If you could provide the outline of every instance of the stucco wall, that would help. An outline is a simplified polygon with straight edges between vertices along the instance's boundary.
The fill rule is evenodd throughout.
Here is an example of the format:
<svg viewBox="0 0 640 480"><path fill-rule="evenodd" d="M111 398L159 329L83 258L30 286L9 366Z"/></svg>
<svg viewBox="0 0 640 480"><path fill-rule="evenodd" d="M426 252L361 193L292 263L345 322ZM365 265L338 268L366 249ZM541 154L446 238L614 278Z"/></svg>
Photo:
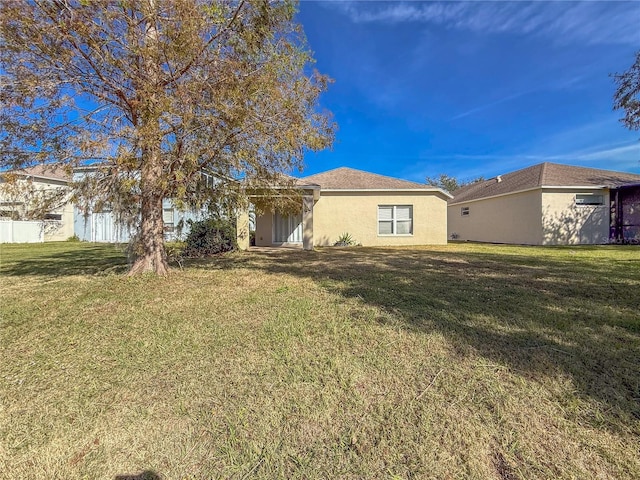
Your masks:
<svg viewBox="0 0 640 480"><path fill-rule="evenodd" d="M34 203L38 205L40 201L47 199L51 200L56 191L60 190L67 192L65 197L54 203L59 208L52 208L45 213L62 216L60 220L44 220L44 241L63 241L74 235L74 208L70 200L70 193L65 180L43 179L38 177L29 180L19 179L13 189L0 180L0 185L4 184L0 189L0 204L9 203L14 205L3 205L3 210L8 211L16 209L21 217L25 216L33 207ZM4 191L5 187L9 190Z"/></svg>
<svg viewBox="0 0 640 480"><path fill-rule="evenodd" d="M589 190L549 190L545 189L542 194L542 214L544 245L596 244L607 243L609 235L609 189ZM590 194L603 195L605 204L601 206L579 205L575 204L576 194Z"/></svg>
<svg viewBox="0 0 640 480"><path fill-rule="evenodd" d="M402 192L381 194L380 192L321 192L320 198L315 204L313 213L314 225L314 246L333 245L342 233L349 233L355 241L365 246L409 245L447 244L447 231L446 200L440 195L429 192L418 192L407 194ZM406 236L378 236L378 205L413 205L413 234Z"/></svg>
<svg viewBox="0 0 640 480"><path fill-rule="evenodd" d="M349 233L355 241L365 246L408 245L443 244L447 243L446 210L446 202L443 197L435 193L425 192L417 192L412 194L400 193L386 193L382 195L378 192L322 192L320 198L315 203L313 209L313 246L324 246L333 245L342 233ZM378 236L378 205L413 205L413 234L405 236ZM272 244L272 214L267 213L256 218L256 246L268 246Z"/></svg>
<svg viewBox="0 0 640 480"><path fill-rule="evenodd" d="M532 191L479 200L448 206L448 234L450 239L455 233L458 240L463 240L498 243L506 243L538 245L542 243L541 200L541 189ZM469 207L469 215L461 216L461 207Z"/></svg>
<svg viewBox="0 0 640 480"><path fill-rule="evenodd" d="M256 219L255 242L256 246L272 246L272 233L273 213L267 212L261 215L256 215Z"/></svg>
<svg viewBox="0 0 640 480"><path fill-rule="evenodd" d="M446 201L441 195L428 192L418 192L409 195L400 192L396 194L390 193L382 195L378 192L322 192L319 200L315 202L313 210L313 246L329 246L334 244L340 235L348 232L355 241L367 246L447 244L447 228ZM413 234L405 236L378 236L378 205L413 205ZM272 213L267 213L256 217L256 246L272 246Z"/></svg>
<svg viewBox="0 0 640 480"><path fill-rule="evenodd" d="M74 235L74 208L73 203L67 201L61 208L53 210L50 213L61 215L61 221L45 221L44 237L44 241L63 241L68 239Z"/></svg>

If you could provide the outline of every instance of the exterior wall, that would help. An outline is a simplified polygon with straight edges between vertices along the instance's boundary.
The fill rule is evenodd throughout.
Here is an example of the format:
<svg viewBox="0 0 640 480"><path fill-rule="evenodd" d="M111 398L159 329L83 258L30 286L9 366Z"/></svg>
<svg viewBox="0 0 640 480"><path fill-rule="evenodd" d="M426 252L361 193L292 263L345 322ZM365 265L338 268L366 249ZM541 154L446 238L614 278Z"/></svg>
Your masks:
<svg viewBox="0 0 640 480"><path fill-rule="evenodd" d="M86 216L76 207L73 216L73 231L70 236L75 233L81 241L104 243L127 243L135 233L135 227L130 229L125 225L119 224L112 212L91 212ZM173 210L173 229L165 225L165 241L183 240L190 230L188 221L199 221L205 219L208 212L202 211L181 211L174 206L171 200L163 199L163 210ZM180 231L177 227L182 220L182 228Z"/></svg>
<svg viewBox="0 0 640 480"><path fill-rule="evenodd" d="M543 241L541 214L542 189L531 191L455 204L448 207L448 230L449 238L454 237L459 240L477 241L482 242L540 245ZM469 215L461 216L461 207L469 207Z"/></svg>
<svg viewBox="0 0 640 480"><path fill-rule="evenodd" d="M120 225L115 221L114 216L111 212L92 212L85 216L83 212L76 208L74 218L74 233L82 241L105 243L127 243L135 231L130 231L126 226Z"/></svg>
<svg viewBox="0 0 640 480"><path fill-rule="evenodd" d="M44 234L44 241L65 241L74 235L74 205L70 202L66 202L61 208L54 210L50 213L61 215L61 221L45 221Z"/></svg>
<svg viewBox="0 0 640 480"><path fill-rule="evenodd" d="M255 246L272 246L272 233L273 215L271 212L267 212L262 215L256 215Z"/></svg>
<svg viewBox="0 0 640 480"><path fill-rule="evenodd" d="M447 223L446 200L441 196L432 192L417 192L409 194L402 192L321 192L320 198L314 206L313 217L314 235L314 246L324 246L333 245L341 234L349 233L356 242L366 246L424 245L431 244L447 244ZM413 235L378 235L378 205L413 205Z"/></svg>
<svg viewBox="0 0 640 480"><path fill-rule="evenodd" d="M542 194L542 213L543 245L599 244L608 243L610 222L609 204L609 189L594 189L558 190L545 189ZM600 206L580 205L575 204L576 194L589 194L604 195L604 204Z"/></svg>
<svg viewBox="0 0 640 480"><path fill-rule="evenodd" d="M313 206L312 218L313 236L313 246L332 246L341 234L349 233L355 241L365 246L447 244L447 228L446 201L441 195L429 192L404 193L360 192L321 192L320 198ZM413 235L387 236L378 235L378 205L413 205ZM267 213L256 218L256 246L272 246L272 230L273 214ZM309 224L308 217L302 228L307 228Z"/></svg>
<svg viewBox="0 0 640 480"><path fill-rule="evenodd" d="M44 241L63 241L74 235L74 205L69 201L70 195L66 180L46 179L35 177L28 180L20 179L16 185L16 193L12 195L8 194L0 189L0 203L2 210L6 212L15 208L21 217L27 213L34 198L44 198L56 191L61 190L67 192L61 203L55 202L60 207L47 210L47 214L60 215L60 220L52 220L46 219L42 221ZM4 205L8 203L14 206Z"/></svg>

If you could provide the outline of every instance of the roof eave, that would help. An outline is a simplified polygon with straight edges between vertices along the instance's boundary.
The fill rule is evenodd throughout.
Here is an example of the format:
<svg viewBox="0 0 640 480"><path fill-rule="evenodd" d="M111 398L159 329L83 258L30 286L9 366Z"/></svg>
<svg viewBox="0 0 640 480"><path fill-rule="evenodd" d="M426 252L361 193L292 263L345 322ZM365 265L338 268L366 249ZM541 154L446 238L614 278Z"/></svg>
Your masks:
<svg viewBox="0 0 640 480"><path fill-rule="evenodd" d="M529 188L493 195L475 198L467 200L455 201L447 205L452 206L483 200L486 200L501 197L534 191L537 190L550 190L554 189L567 190L598 190L612 188L614 187L603 185L577 185L573 186L569 185L558 186L550 185L545 185L541 186L537 186Z"/></svg>
<svg viewBox="0 0 640 480"><path fill-rule="evenodd" d="M400 192L405 193L420 192L439 193L446 197L453 198L451 194L441 189L437 188L322 188L321 191L324 192Z"/></svg>

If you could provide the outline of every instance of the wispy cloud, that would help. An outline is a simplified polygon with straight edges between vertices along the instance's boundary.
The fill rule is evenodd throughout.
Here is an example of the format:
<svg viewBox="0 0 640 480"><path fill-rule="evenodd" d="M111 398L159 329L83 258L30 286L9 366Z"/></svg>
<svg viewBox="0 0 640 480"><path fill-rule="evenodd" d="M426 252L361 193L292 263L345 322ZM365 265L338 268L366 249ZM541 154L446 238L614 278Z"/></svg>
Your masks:
<svg viewBox="0 0 640 480"><path fill-rule="evenodd" d="M454 176L464 181L468 181L481 176L488 178L532 165L544 162L549 162L640 173L640 142L634 141L611 144L603 144L594 146L590 148L563 152L530 152L522 154L460 154L425 156L410 167L402 172L402 177L417 181L423 181L428 176L432 177L444 173Z"/></svg>
<svg viewBox="0 0 640 480"><path fill-rule="evenodd" d="M534 2L415 2L411 1L397 2L363 2L341 1L339 2L327 2L328 5L341 11L353 21L360 23L395 23L416 22L443 26L447 28L465 30L483 33L509 33L518 35L547 37L561 43L600 44L628 44L636 46L640 45L640 31L638 27L640 16L640 2L591 1L581 2L538 1Z"/></svg>
<svg viewBox="0 0 640 480"><path fill-rule="evenodd" d="M580 150L561 154L535 155L527 156L533 160L548 161L568 161L591 162L599 162L611 160L629 162L627 161L640 162L640 145L637 141L632 143L627 142L607 145L601 145L587 149Z"/></svg>
<svg viewBox="0 0 640 480"><path fill-rule="evenodd" d="M473 115L480 112L485 111L497 106L525 96L529 94L539 92L544 90L549 91L554 91L561 90L572 87L579 83L583 80L584 76L577 76L560 81L546 83L533 88L510 94L498 99L478 106L457 114L449 119L449 121L453 121Z"/></svg>
<svg viewBox="0 0 640 480"><path fill-rule="evenodd" d="M496 106L516 99L524 96L528 94L536 91L536 89L532 89L506 96L497 100L490 102L468 110L458 114L449 119L449 121L453 121L467 117L483 111L488 110Z"/></svg>

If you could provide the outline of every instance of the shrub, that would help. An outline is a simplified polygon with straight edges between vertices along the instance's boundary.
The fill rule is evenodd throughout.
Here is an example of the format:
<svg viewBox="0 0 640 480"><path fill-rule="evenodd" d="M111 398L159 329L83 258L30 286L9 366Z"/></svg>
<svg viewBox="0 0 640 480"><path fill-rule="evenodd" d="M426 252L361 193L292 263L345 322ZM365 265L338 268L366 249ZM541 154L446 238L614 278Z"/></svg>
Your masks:
<svg viewBox="0 0 640 480"><path fill-rule="evenodd" d="M170 242L165 242L164 247L165 245L165 251L169 260L176 259L182 256L186 247L186 243L181 241L172 241Z"/></svg>
<svg viewBox="0 0 640 480"><path fill-rule="evenodd" d="M351 246L356 245L356 243L352 236L348 233L346 232L342 234L334 244L334 246Z"/></svg>
<svg viewBox="0 0 640 480"><path fill-rule="evenodd" d="M226 220L209 219L197 222L191 222L191 228L185 240L185 247L182 254L187 257L198 257L212 255L230 251L237 249L236 229L235 225L232 221Z"/></svg>

